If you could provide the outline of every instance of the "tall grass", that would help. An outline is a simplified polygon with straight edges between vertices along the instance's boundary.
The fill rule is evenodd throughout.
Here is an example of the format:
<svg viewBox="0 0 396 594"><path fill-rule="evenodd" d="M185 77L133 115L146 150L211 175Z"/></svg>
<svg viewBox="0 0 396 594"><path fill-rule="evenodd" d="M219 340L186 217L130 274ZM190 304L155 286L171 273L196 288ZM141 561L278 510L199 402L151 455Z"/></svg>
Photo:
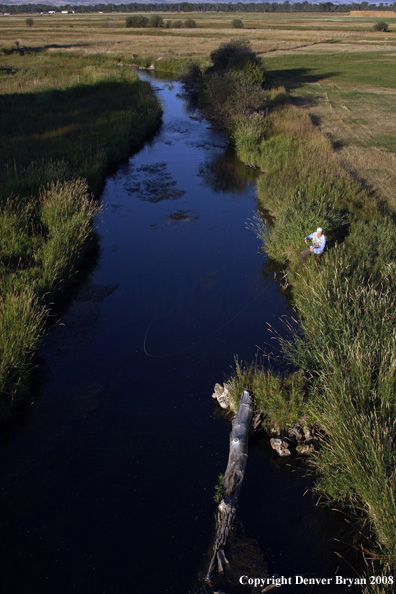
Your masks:
<svg viewBox="0 0 396 594"><path fill-rule="evenodd" d="M34 355L40 343L50 302L73 283L86 254L97 243L96 235L93 229L93 220L99 208L88 193L86 180L77 179L69 182L53 182L35 197L21 201L9 199L4 206L0 206L0 290L1 294L0 311L0 419L5 419L28 391Z"/></svg>
<svg viewBox="0 0 396 594"><path fill-rule="evenodd" d="M304 395L305 378L302 373L297 372L289 375L285 374L277 374L270 370L266 369L256 361L249 364L242 364L236 359L235 371L230 382L230 396L233 402L232 410L237 410L241 393L246 389L253 395L255 412L261 415L263 427L270 432L280 433L282 429L293 425L307 415L307 410Z"/></svg>
<svg viewBox="0 0 396 594"><path fill-rule="evenodd" d="M1 395L0 404L0 420L7 419L13 409L26 394L33 366L33 358L43 333L46 310L37 297L34 290L28 286L23 289L10 288L0 301L0 391Z"/></svg>
<svg viewBox="0 0 396 594"><path fill-rule="evenodd" d="M317 488L327 499L367 515L382 547L382 555L394 568L396 563L396 515L396 447L395 440L396 406L396 364L395 339L396 284L389 274L389 262L383 257L385 250L377 250L379 265L371 276L367 276L367 262L357 262L358 254L349 255L350 246L348 240L329 256L319 274L308 269L295 295L296 304L301 318L299 336L284 345L290 359L300 366L310 383L310 409L323 431L323 444L314 462L319 473ZM382 225L383 241L396 247L390 223ZM377 222L373 222L373 227L381 227ZM376 251L376 243L371 248Z"/></svg>
<svg viewBox="0 0 396 594"><path fill-rule="evenodd" d="M396 524L393 519L396 515L395 432L396 406L396 358L394 350L396 335L396 290L394 256L396 245L394 220L380 212L373 197L368 196L340 166L324 140L319 151L315 132L308 127L304 148L292 151L290 147L301 132L288 132L283 158L273 160L270 154L268 174L262 176L259 185L259 199L276 217L274 226L265 233L264 242L270 256L289 265L289 277L292 281L294 302L301 322L292 340L282 340L283 351L290 361L300 369L306 381L303 392L308 410L322 430L322 446L313 459L318 476L317 489L324 498L368 519L376 539L380 564L396 568ZM319 225L323 227L330 240L329 249L319 266L314 260L300 265L298 257L305 236ZM278 125L266 124L269 134L283 134L291 111L283 110L283 121L277 116ZM277 180L280 190L269 196L273 178ZM308 162L301 158L304 153L310 158Z"/></svg>
<svg viewBox="0 0 396 594"><path fill-rule="evenodd" d="M87 184L85 180L78 179L68 183L54 182L40 192L40 220L46 239L41 248L37 250L35 256L36 266L40 267L41 273L38 283L39 291L44 295L49 292L52 297L61 291L70 284L95 239L93 232L93 220L98 210L98 205L93 202L87 191Z"/></svg>
<svg viewBox="0 0 396 594"><path fill-rule="evenodd" d="M276 222L264 241L271 256L289 264L293 286L294 303L299 314L300 324L292 340L283 340L283 349L289 360L301 370L306 381L304 388L308 410L319 425L323 434L322 445L314 460L318 477L317 488L323 497L368 518L380 552L379 557L384 566L396 567L396 480L395 465L396 461L395 432L396 406L396 358L394 350L396 335L396 284L394 279L395 227L393 218L382 216L375 203L337 163L331 153L325 161L323 151L318 153L313 150L317 143L311 144L307 135L305 150L311 153L309 166L305 168L298 150L294 163L287 144L283 161L283 173L286 177L283 200L279 191L274 201L262 201L268 209L275 203ZM304 236L315 229L320 224L330 238L340 240L340 246L332 242L319 267L314 260L301 266L297 259ZM265 174L260 183L260 198L268 196ZM315 185L322 175L326 182L327 192ZM282 183L281 167L269 170Z"/></svg>

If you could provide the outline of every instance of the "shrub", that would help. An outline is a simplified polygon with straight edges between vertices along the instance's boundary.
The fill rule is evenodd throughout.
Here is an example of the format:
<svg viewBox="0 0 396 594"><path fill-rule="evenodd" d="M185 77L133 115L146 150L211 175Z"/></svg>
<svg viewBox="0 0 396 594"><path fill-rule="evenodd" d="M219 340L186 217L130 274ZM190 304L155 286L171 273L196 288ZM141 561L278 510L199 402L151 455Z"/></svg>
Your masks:
<svg viewBox="0 0 396 594"><path fill-rule="evenodd" d="M192 89L195 93L199 82L200 106L216 124L231 131L233 126L233 120L258 111L264 107L266 95L262 88L264 76L264 69L259 58L251 49L249 41L243 40L234 40L222 44L211 53L212 66L208 68L200 80L196 79Z"/></svg>
<svg viewBox="0 0 396 594"><path fill-rule="evenodd" d="M233 40L222 44L210 54L213 66L207 70L209 75L215 73L222 74L233 71L243 72L252 84L262 84L264 80L264 70L261 61L253 50L251 49L250 42L245 40Z"/></svg>
<svg viewBox="0 0 396 594"><path fill-rule="evenodd" d="M31 18L27 18L26 21L25 20L27 26L32 27L34 23L34 20Z"/></svg>
<svg viewBox="0 0 396 594"><path fill-rule="evenodd" d="M139 27L145 27L149 24L149 19L147 17L140 15L133 15L135 16L130 16L126 18L126 27L130 27L128 28L134 27L138 28Z"/></svg>
<svg viewBox="0 0 396 594"><path fill-rule="evenodd" d="M375 23L373 27L374 32L375 31L386 32L389 30L389 27L387 23L383 21L378 21L380 22Z"/></svg>
<svg viewBox="0 0 396 594"><path fill-rule="evenodd" d="M175 20L177 21L173 21L172 26L174 28L182 28L183 26L183 22L180 20Z"/></svg>
<svg viewBox="0 0 396 594"><path fill-rule="evenodd" d="M162 16L158 15L152 15L149 17L148 24L151 27L159 28L157 27L163 27L164 25L164 20Z"/></svg>
<svg viewBox="0 0 396 594"><path fill-rule="evenodd" d="M201 97L204 108L213 120L219 125L223 127L229 126L234 118L245 116L263 107L265 99L265 94L259 85L254 85L243 72L231 71L223 75L217 74L213 74L206 79Z"/></svg>
<svg viewBox="0 0 396 594"><path fill-rule="evenodd" d="M238 29L243 28L243 23L241 19L233 19L232 22L232 27L236 28Z"/></svg>
<svg viewBox="0 0 396 594"><path fill-rule="evenodd" d="M239 64L247 61L253 64L261 65L261 63L255 52L251 49L250 42L246 40L238 40L238 39L223 43L209 55L213 64L210 71L215 72L222 72L233 69Z"/></svg>
<svg viewBox="0 0 396 594"><path fill-rule="evenodd" d="M195 19L189 18L184 21L184 27L187 28L196 28L197 26Z"/></svg>

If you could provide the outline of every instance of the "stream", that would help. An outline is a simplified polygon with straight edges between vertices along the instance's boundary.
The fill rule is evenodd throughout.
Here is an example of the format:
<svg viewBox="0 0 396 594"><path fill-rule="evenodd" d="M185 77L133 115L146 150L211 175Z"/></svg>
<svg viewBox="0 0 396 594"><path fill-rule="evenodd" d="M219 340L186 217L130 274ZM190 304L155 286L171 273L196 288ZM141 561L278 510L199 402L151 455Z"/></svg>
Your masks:
<svg viewBox="0 0 396 594"><path fill-rule="evenodd" d="M213 537L214 487L227 464L230 424L218 412L211 397L214 385L232 372L235 356L250 362L257 353L279 353L273 332L282 332L281 316L292 314L266 255L261 252L261 242L248 226L256 210L255 175L235 159L223 136L200 115L187 107L178 82L154 79L153 83L164 108L163 125L149 143L108 177L102 198L104 209L98 225L102 245L96 266L76 292L69 306L47 337L40 356L40 388L36 400L5 427L0 444L1 593L8 594L188 594ZM267 571L283 576L333 577L336 572L351 576L351 571L334 552L335 526L346 539L343 517L313 505L312 483L300 461L279 460L262 438L251 449L240 502L239 523L233 543L235 554L234 573L222 587L227 594L252 591L238 584L240 574L263 578ZM301 585L281 588L288 594L318 591ZM326 594L352 592L353 588L326 586Z"/></svg>

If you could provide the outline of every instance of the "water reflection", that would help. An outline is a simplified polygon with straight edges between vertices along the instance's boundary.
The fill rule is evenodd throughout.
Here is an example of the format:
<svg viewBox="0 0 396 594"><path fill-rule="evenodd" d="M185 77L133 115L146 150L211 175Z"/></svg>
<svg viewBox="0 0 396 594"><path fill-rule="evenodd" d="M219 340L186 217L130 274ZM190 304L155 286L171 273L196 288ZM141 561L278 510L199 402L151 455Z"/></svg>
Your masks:
<svg viewBox="0 0 396 594"><path fill-rule="evenodd" d="M215 155L211 161L206 161L201 164L199 170L199 175L208 186L215 192L226 192L233 195L243 193L248 187L252 185L257 178L258 173L254 170L248 168L237 158L231 148L228 147L223 155Z"/></svg>

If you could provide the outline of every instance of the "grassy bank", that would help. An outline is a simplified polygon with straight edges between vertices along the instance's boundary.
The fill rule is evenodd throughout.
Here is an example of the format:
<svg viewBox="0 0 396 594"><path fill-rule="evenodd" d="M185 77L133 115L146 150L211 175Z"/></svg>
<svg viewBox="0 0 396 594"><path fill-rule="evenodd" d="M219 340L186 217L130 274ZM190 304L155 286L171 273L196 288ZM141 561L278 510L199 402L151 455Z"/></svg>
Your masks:
<svg viewBox="0 0 396 594"><path fill-rule="evenodd" d="M394 255L396 246L394 219L380 211L374 197L369 196L340 165L331 148L330 142L315 129L307 115L291 106L270 115L263 129L264 138L257 148L257 163L267 171L259 181L259 202L275 215L275 225L263 238L268 254L286 267L293 290L294 303L301 323L291 340L283 341L283 349L290 362L302 372L300 400L304 402L302 410L317 422L323 433L323 444L314 459L318 477L317 488L323 497L368 519L377 544L376 553L384 568L396 568L396 526L393 520L396 510L396 450L394 441L396 410L395 354L396 292ZM314 259L301 265L298 258L304 237L319 225L324 228L329 240L329 250L318 264Z"/></svg>
<svg viewBox="0 0 396 594"><path fill-rule="evenodd" d="M124 159L157 127L161 116L160 105L147 83L141 83L135 74L110 59L62 55L28 54L17 51L1 57L0 144L4 157L0 166L0 289L2 297L0 308L0 418L5 419L27 393L34 356L44 331L49 304L72 285L88 254L98 243L92 224L99 205L92 199L102 186L105 174L111 166Z"/></svg>
<svg viewBox="0 0 396 594"><path fill-rule="evenodd" d="M322 443L313 460L317 478L317 490L323 498L349 512L362 523L358 544L364 543L368 565L374 560L378 571L388 572L396 569L396 457L395 434L396 402L396 360L394 351L396 319L396 282L394 257L396 242L394 215L373 194L369 194L342 166L330 142L313 124L308 114L292 105L279 106L274 99L280 92L265 90L266 72L261 81L245 83L243 98L233 92L232 81L243 73L246 78L257 61L232 58L219 69L212 53L213 68L195 78L200 88L201 104L214 119L225 126L240 158L263 172L258 183L258 197L260 205L276 218L272 228L263 227L263 239L267 252L287 270L300 324L289 324L289 338L281 340L284 355L297 373L277 377L256 364L238 365L233 381L236 394L246 387L254 393L256 410L262 413L266 428L281 430L303 416L317 423L321 431ZM304 246L304 237L321 225L328 238L328 249L319 263L313 257L301 265L299 253ZM218 117L219 102L227 107L223 123ZM375 585L369 591L386 592L386 586ZM222 86L228 90L222 100L218 90ZM224 98L229 95L230 111Z"/></svg>
<svg viewBox="0 0 396 594"><path fill-rule="evenodd" d="M0 194L3 198L12 194L20 196L37 192L40 186L55 179L66 180L81 177L87 179L90 189L96 194L100 189L106 172L111 165L126 157L157 126L160 115L158 103L148 89L148 83L142 83L129 68L117 65L118 60L100 57L81 57L67 54L21 55L17 53L1 58L2 67L0 109L0 146L5 157L0 166Z"/></svg>

